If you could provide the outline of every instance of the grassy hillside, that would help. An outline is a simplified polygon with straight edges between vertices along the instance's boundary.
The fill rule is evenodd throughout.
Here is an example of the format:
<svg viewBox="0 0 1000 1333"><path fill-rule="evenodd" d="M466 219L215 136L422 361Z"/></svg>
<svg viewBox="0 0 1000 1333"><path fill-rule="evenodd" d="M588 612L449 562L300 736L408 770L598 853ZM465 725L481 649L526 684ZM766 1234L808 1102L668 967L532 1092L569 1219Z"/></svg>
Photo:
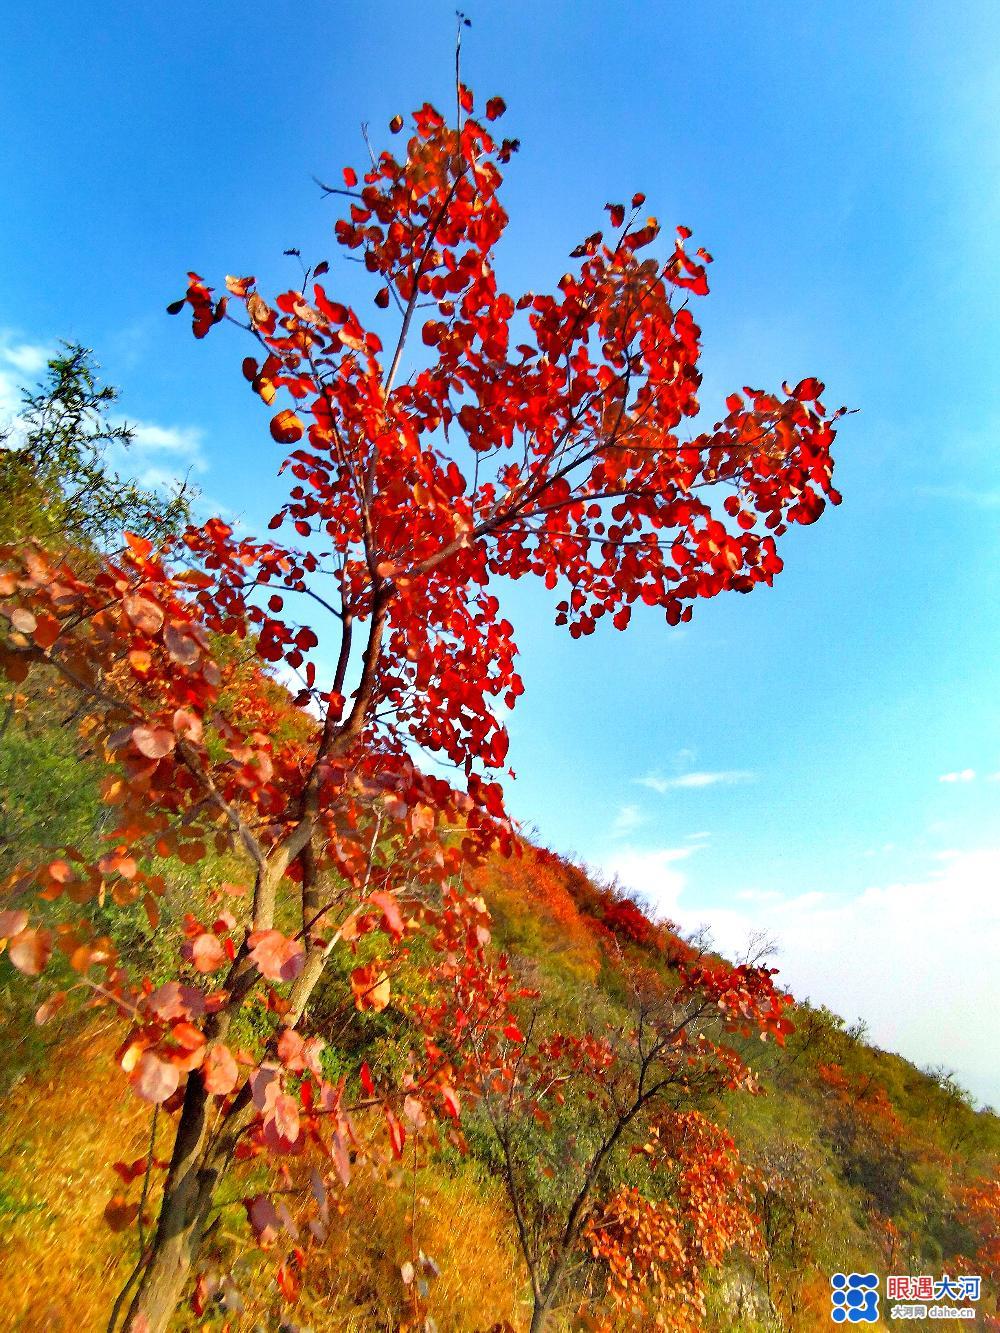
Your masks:
<svg viewBox="0 0 1000 1333"><path fill-rule="evenodd" d="M733 1036L733 1043L759 1076L758 1095L727 1094L703 1108L733 1138L747 1173L762 1240L754 1253L735 1250L708 1277L703 1329L812 1329L829 1321L829 1274L850 1270L903 1273L983 1272L981 1322L995 1306L996 1231L987 1203L1000 1161L1000 1122L946 1076L918 1070L898 1056L878 1050L823 1008L797 1005L785 1048ZM122 1030L105 1015L82 1011L40 1029L33 1021L37 986L0 959L0 1002L5 1038L0 1055L0 1246L17 1260L2 1267L0 1327L99 1329L136 1256L137 1232L104 1210L123 1183L107 1165L141 1160L149 1144L150 1109L130 1095L111 1058ZM414 1247L428 1257L425 1311L440 1331L525 1326L525 1279L490 1137L475 1107L465 1107L466 1154L448 1147L392 1172L359 1171L337 1205L337 1215L296 1307L296 1321L315 1330L413 1328L411 1293L400 1268ZM630 979L641 968L668 976L692 950L669 926L652 924L635 905L551 852L525 844L516 858L493 860L474 883L493 915L494 948L507 954L518 982L538 996L524 1004L554 1028L628 1024ZM102 819L93 775L62 699L41 689L7 728L0 751L4 870L16 859L53 842L95 845ZM233 1208L221 1208L211 1236L209 1266L235 1273L241 1289L230 1310L190 1311L177 1327L275 1328L283 1317L275 1298L275 1257L254 1249L240 1203L245 1184L232 1182ZM226 866L209 861L196 870L174 863L156 931L139 907L97 906L95 926L108 933L131 966L157 980L164 929L201 904L208 884L226 876ZM393 1062L406 1022L391 1009L375 1016L353 1015L330 1036L346 1071ZM169 1153L171 1123L161 1115L154 1155L163 1161ZM579 1326L571 1301L560 1315L565 1327ZM155 1206L155 1171L145 1213ZM320 997L316 1023L323 1030L324 998Z"/></svg>

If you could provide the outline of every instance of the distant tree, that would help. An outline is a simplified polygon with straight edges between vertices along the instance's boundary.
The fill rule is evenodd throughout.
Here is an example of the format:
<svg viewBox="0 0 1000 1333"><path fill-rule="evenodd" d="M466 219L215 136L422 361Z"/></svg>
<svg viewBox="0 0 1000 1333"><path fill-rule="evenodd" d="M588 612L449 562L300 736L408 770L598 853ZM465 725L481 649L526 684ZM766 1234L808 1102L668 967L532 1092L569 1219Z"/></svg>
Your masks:
<svg viewBox="0 0 1000 1333"><path fill-rule="evenodd" d="M968 1267L980 1273L985 1283L994 1288L990 1294L1000 1314L1000 1298L997 1294L997 1285L1000 1281L1000 1177L984 1177L973 1182L959 1191L959 1201L962 1221L970 1230L974 1238L975 1255Z"/></svg>
<svg viewBox="0 0 1000 1333"><path fill-rule="evenodd" d="M69 342L48 363L47 381L24 393L22 410L15 423L0 423L0 542L21 542L33 538L48 546L107 549L126 530L161 541L178 532L189 519L190 490L184 482L170 495L116 474L107 457L108 446L129 447L134 437L132 428L109 417L119 395L115 387L100 384L91 350Z"/></svg>
<svg viewBox="0 0 1000 1333"><path fill-rule="evenodd" d="M815 1269L817 1242L826 1222L822 1173L815 1156L793 1140L778 1140L762 1146L753 1156L756 1205L763 1237L763 1266L767 1295L790 1329L808 1326L800 1322L816 1313L810 1306L812 1291L805 1278L810 1269ZM824 1276L824 1296L828 1306L828 1282Z"/></svg>
<svg viewBox="0 0 1000 1333"><path fill-rule="evenodd" d="M727 1031L773 1035L782 1043L791 1026L783 1011L788 998L775 989L771 969L752 966L707 965L696 957L680 966L677 983L667 983L655 973L634 978L633 1015L625 1030L537 1036L535 1017L529 1024L516 1059L490 1060L489 1032L473 1039L482 1079L482 1105L498 1147L498 1165L510 1202L532 1293L531 1333L545 1330L574 1270L590 1269L575 1287L598 1284L594 1315L603 1329L615 1313L645 1320L642 1327L697 1328L704 1311L704 1274L736 1246L753 1251L759 1240L750 1194L732 1141L699 1110L728 1089L756 1090L752 1074L723 1038ZM623 1163L640 1157L647 1187L620 1185Z"/></svg>

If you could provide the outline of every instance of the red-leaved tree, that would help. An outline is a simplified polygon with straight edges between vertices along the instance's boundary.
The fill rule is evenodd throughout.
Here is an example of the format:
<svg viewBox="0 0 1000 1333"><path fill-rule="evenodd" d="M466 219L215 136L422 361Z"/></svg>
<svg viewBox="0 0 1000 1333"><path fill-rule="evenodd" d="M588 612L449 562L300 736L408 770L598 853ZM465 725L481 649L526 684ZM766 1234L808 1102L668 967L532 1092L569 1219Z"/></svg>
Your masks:
<svg viewBox="0 0 1000 1333"><path fill-rule="evenodd" d="M219 1182L237 1156L277 1162L308 1152L318 1160L313 1206L321 1226L328 1187L345 1184L362 1145L357 1110L382 1116L388 1151L401 1154L407 1120L458 1118L462 1091L476 1091L471 1034L517 1058L509 979L487 959L487 914L463 888L463 869L512 841L495 773L505 765L508 741L497 711L521 695L514 635L494 589L501 580L534 574L557 596L556 621L577 638L606 617L623 630L636 603L659 609L671 625L688 619L695 599L770 583L782 567L776 543L790 523L811 523L837 494L831 485L834 422L812 377L774 393L749 387L728 396L720 421L697 429L700 337L689 299L706 293L708 256L681 226L663 256L658 222L638 217L645 199L607 206L609 229L587 236L552 292L509 295L499 286L492 255L508 221L498 191L517 142L495 137L499 97L477 118L471 93L460 85L456 124L424 104L399 154L382 151L362 175L345 168L336 241L370 273L375 289L371 316L337 298L326 263L306 271L300 286L268 300L250 277L228 278L221 298L192 273L185 298L198 339L222 322L241 324L253 344L242 374L265 405L290 489L278 499L268 541L237 535L221 518L193 527L166 553L135 536L97 571L31 548L0 551L0 665L14 682L42 669L79 697L87 744L106 760L107 850L95 864L70 847L10 880L0 924L11 964L30 977L43 973L55 946L79 978L70 988L117 1011L126 1026L118 1058L135 1091L176 1125L157 1223L115 1311L135 1330L163 1331L192 1274ZM386 948L350 974L352 1000L362 1012L394 1003L394 964L416 932L428 939L423 1022L405 1080L389 1087L364 1070L357 1087L327 1075L322 1034L310 1029L310 1001L330 959L380 931ZM172 978L153 987L93 929L90 903L144 901L155 929L164 857L195 865L210 847L246 866L215 916L186 919ZM259 666L297 673L300 722L282 734L268 728L265 676L246 676L242 701L227 697L214 644L234 637L251 645ZM257 1238L274 1244L285 1216L265 1189L245 1201ZM254 1005L280 1021L253 1049L230 1039L238 1015ZM412 757L419 749L452 763L462 778L454 786L420 771ZM307 1256L298 1246L283 1267L283 1290L294 1291ZM47 923L45 904L59 898L81 908ZM446 1001L458 987L471 998L461 1007ZM62 1002L49 995L41 1019Z"/></svg>

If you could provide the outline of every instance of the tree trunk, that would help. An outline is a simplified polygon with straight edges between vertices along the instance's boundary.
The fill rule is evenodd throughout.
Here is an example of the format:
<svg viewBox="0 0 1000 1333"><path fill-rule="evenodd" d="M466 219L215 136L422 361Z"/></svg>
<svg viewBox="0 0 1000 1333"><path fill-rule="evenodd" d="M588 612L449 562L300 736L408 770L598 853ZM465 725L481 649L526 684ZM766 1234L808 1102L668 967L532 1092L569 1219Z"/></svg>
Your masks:
<svg viewBox="0 0 1000 1333"><path fill-rule="evenodd" d="M164 1333L181 1299L193 1265L197 1257L219 1173L208 1161L207 1140L207 1096L201 1078L193 1077L188 1080L182 1111L150 1256L126 1316L124 1328L139 1333Z"/></svg>
<svg viewBox="0 0 1000 1333"><path fill-rule="evenodd" d="M531 1321L529 1328L529 1333L544 1333L550 1311L549 1304L547 1300L540 1301L536 1298L533 1308Z"/></svg>
<svg viewBox="0 0 1000 1333"><path fill-rule="evenodd" d="M553 1304L562 1281L566 1259L566 1251L555 1260L549 1272L548 1279L540 1290L536 1288L534 1294L532 1316L528 1333L543 1333L547 1327Z"/></svg>
<svg viewBox="0 0 1000 1333"><path fill-rule="evenodd" d="M228 1166L238 1138L254 1113L249 1083L245 1083L226 1113L225 1122L209 1137L209 1114L211 1099L198 1072L189 1075L169 1169L150 1255L122 1327L128 1333L164 1333L180 1302L198 1256L217 1187ZM295 1027L300 1020L328 959L325 950L309 958L312 965L293 986L291 1022L285 1025ZM230 1005L238 1007L247 991L247 978L252 975L239 955L235 963ZM226 1038L232 1009L221 1011L205 1033L209 1040Z"/></svg>

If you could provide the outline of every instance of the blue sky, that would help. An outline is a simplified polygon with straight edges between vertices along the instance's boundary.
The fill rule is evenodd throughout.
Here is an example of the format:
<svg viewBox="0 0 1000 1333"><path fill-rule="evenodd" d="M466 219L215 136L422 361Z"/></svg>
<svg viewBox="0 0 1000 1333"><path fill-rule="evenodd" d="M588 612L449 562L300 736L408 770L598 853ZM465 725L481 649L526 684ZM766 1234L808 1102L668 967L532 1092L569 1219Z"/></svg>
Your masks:
<svg viewBox="0 0 1000 1333"><path fill-rule="evenodd" d="M510 807L547 842L621 878L687 927L706 921L731 951L757 926L778 938L783 975L798 993L869 1021L874 1039L918 1061L947 1064L983 1099L1000 1104L995 1042L1000 946L1000 727L997 702L1000 373L1000 13L993 0L907 3L573 3L469 5L464 74L482 96L501 92L522 150L509 169L506 200L512 219L500 266L507 290L553 285L576 241L601 224L603 203L642 190L665 225L684 222L713 253L712 294L697 310L704 333L705 404L738 387L820 375L832 401L861 409L842 426L837 477L845 504L789 538L776 587L699 606L692 625L671 631L652 613L575 644L555 630L544 589L516 588L507 612L519 627L526 692L512 720ZM41 0L6 17L7 60L0 95L7 150L0 220L0 414L59 336L92 345L140 433L131 465L149 480L189 468L207 497L255 524L272 511L266 484L277 460L259 407L240 380L237 332L198 343L162 309L183 292L185 274L256 273L264 290L295 281L285 247L328 256L333 212L311 181L363 160L359 127L449 95L454 4L268 7L229 3L74 7Z"/></svg>

